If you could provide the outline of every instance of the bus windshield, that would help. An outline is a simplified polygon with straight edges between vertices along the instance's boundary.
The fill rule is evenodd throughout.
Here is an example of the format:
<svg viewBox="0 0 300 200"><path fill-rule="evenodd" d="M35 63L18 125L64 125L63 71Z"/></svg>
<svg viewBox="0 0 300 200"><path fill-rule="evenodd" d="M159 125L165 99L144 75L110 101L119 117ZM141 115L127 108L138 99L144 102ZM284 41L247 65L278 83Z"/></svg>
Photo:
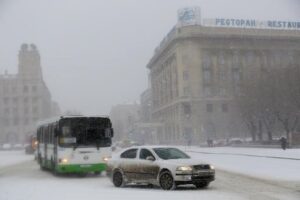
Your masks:
<svg viewBox="0 0 300 200"><path fill-rule="evenodd" d="M63 147L87 147L91 146L100 147L107 147L111 146L111 140L112 134L111 123L108 118L92 117L78 117L74 118L65 118L60 120L59 127L59 145Z"/></svg>

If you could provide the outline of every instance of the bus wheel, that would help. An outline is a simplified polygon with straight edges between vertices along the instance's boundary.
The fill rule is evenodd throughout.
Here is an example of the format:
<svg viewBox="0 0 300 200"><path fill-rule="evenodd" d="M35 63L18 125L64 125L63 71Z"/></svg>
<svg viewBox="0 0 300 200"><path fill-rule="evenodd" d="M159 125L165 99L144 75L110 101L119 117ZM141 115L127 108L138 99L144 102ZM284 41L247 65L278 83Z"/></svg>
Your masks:
<svg viewBox="0 0 300 200"><path fill-rule="evenodd" d="M40 165L40 169L43 171L47 170L46 169L41 163Z"/></svg>
<svg viewBox="0 0 300 200"><path fill-rule="evenodd" d="M89 174L85 172L81 172L83 173L78 173L78 177L82 177L82 178L87 176Z"/></svg>
<svg viewBox="0 0 300 200"><path fill-rule="evenodd" d="M101 175L101 172L98 171L96 172L93 173L98 176Z"/></svg>

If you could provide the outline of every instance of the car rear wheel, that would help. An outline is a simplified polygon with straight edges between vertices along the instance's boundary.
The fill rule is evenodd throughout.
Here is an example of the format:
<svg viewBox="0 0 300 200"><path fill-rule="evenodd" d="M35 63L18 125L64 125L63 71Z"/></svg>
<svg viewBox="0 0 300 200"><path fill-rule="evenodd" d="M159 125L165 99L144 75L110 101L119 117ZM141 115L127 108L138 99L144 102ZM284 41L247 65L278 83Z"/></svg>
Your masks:
<svg viewBox="0 0 300 200"><path fill-rule="evenodd" d="M196 188L203 188L208 187L209 183L210 182L201 182L199 183L195 183Z"/></svg>
<svg viewBox="0 0 300 200"><path fill-rule="evenodd" d="M164 171L160 174L159 183L160 183L160 187L165 190L171 190L176 188L176 186L173 178L171 173L168 171Z"/></svg>
<svg viewBox="0 0 300 200"><path fill-rule="evenodd" d="M113 183L115 187L123 187L124 185L124 179L122 173L119 171L117 171L113 173L113 178L112 176Z"/></svg>

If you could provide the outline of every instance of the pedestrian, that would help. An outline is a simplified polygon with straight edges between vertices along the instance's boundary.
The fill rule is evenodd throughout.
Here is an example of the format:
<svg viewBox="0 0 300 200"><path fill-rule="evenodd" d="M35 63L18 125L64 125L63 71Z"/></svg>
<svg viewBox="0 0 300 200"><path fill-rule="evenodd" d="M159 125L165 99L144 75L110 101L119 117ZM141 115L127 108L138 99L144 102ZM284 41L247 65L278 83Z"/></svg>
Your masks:
<svg viewBox="0 0 300 200"><path fill-rule="evenodd" d="M282 136L280 139L281 147L283 150L286 150L287 146L287 139L286 138Z"/></svg>

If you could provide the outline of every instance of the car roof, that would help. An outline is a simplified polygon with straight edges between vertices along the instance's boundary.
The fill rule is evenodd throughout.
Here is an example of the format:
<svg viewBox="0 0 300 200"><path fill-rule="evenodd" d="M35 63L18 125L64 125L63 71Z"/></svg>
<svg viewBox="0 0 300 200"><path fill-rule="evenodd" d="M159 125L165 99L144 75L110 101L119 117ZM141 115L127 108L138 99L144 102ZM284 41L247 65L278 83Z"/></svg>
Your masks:
<svg viewBox="0 0 300 200"><path fill-rule="evenodd" d="M123 149L122 152L127 151L125 150L133 149L138 148L136 149L146 148L150 149L157 148L175 148L180 149L180 147L168 145L142 145L138 146L133 146Z"/></svg>

